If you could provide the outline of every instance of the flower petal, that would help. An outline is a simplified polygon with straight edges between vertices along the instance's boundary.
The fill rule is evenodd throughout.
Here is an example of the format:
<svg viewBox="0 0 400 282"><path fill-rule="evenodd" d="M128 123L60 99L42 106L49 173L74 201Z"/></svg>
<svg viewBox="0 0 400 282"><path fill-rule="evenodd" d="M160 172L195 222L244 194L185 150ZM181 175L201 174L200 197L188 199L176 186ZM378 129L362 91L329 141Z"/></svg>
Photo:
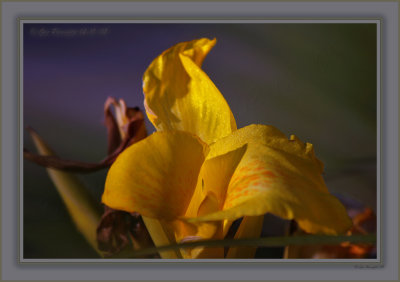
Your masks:
<svg viewBox="0 0 400 282"><path fill-rule="evenodd" d="M177 44L164 52L152 62L146 71L143 78L143 89L145 96L145 106L147 115L158 131L169 130L182 130L195 134L208 144L228 135L236 129L236 123L227 102L213 83L200 67L205 57L217 41L204 38Z"/></svg>
<svg viewBox="0 0 400 282"><path fill-rule="evenodd" d="M243 146L229 152L215 157L204 162L200 171L196 190L193 195L192 199L185 215L186 218L195 217L223 209L227 188L231 178L235 170L242 158L246 150L246 145Z"/></svg>
<svg viewBox="0 0 400 282"><path fill-rule="evenodd" d="M195 223L190 223L183 219L181 220L176 220L169 225L172 229L175 234L176 242L182 243L191 242L202 240L213 239L222 239L222 221L201 222ZM184 258L223 258L224 254L224 250L223 247L197 247L193 248L185 248L180 250Z"/></svg>
<svg viewBox="0 0 400 282"><path fill-rule="evenodd" d="M218 156L206 161L201 168L196 189L184 217L180 217L180 225L175 225L175 232L177 242L193 241L209 239L223 239L225 234L231 223L225 225L223 221L199 222L191 223L186 220L195 217L200 217L217 211L223 208L226 190L230 180L246 149L245 145L223 155ZM198 258L222 258L224 253L224 248L195 248L186 250L185 257Z"/></svg>
<svg viewBox="0 0 400 282"><path fill-rule="evenodd" d="M111 167L108 173L102 200L105 204L113 208L130 212L138 212L147 217L170 220L184 214L194 191L200 169L208 150L208 146L192 134L180 131L171 132L157 132L126 149L117 159Z"/></svg>
<svg viewBox="0 0 400 282"><path fill-rule="evenodd" d="M247 141L247 150L240 163L236 169L229 184L224 205L222 210L191 221L234 219L244 216L256 216L269 212L285 219L295 219L303 230L312 233L320 233L335 234L345 232L352 224L342 204L334 197L330 195L321 175L323 165L316 158L311 144L305 144L293 137L289 140L278 130L270 126L252 125L239 130L211 146L210 158L243 145Z"/></svg>
<svg viewBox="0 0 400 282"><path fill-rule="evenodd" d="M256 124L253 124L242 128L226 138L221 139L210 147L210 151L206 159L210 159L216 156L221 155L240 147L248 143L256 143L266 145L266 146L292 154L309 161L313 162L320 172L321 174L323 171L323 163L316 158L313 148L313 145L309 143L304 143L297 138L296 136L292 135L289 141L284 133L272 126Z"/></svg>

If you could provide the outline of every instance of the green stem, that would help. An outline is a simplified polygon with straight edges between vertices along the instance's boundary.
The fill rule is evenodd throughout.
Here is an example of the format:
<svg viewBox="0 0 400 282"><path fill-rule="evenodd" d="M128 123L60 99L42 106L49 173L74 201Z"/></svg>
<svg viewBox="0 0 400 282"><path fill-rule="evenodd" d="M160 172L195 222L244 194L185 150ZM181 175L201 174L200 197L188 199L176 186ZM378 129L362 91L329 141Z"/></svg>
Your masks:
<svg viewBox="0 0 400 282"><path fill-rule="evenodd" d="M150 218L142 215L142 218L149 233L153 241L156 246L161 246L170 243L175 241L171 238L173 236L167 236L169 235L164 228L163 224L159 220ZM158 251L147 253L150 254L158 252L162 258L170 259L173 259L182 258L181 254L179 249L176 249L172 248L164 251Z"/></svg>
<svg viewBox="0 0 400 282"><path fill-rule="evenodd" d="M245 216L242 221L234 237L236 239L254 238L259 238L262 230L264 215L259 216ZM258 247L230 247L227 253L226 258L254 258L257 248Z"/></svg>
<svg viewBox="0 0 400 282"><path fill-rule="evenodd" d="M316 235L285 237L269 237L265 238L241 239L208 240L169 245L165 246L161 246L154 248L150 248L136 251L134 257L137 257L154 253L172 250L177 250L183 248L191 248L203 246L213 247L218 246L242 246L272 247L292 245L336 245L343 242L358 243L367 243L372 244L376 242L376 235L372 234L370 235L354 235L350 236L342 235L338 236Z"/></svg>

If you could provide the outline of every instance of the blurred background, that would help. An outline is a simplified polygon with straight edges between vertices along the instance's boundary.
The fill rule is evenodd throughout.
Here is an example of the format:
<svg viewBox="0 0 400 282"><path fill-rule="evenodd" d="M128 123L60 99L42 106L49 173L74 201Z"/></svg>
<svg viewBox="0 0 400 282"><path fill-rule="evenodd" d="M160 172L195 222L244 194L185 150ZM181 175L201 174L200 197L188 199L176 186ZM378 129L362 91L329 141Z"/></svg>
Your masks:
<svg viewBox="0 0 400 282"><path fill-rule="evenodd" d="M32 126L62 158L96 163L106 156L107 140L103 114L104 102L108 96L125 99L128 105L143 108L142 75L151 61L163 51L177 43L202 37L217 38L217 44L205 60L203 68L227 100L237 121L238 128L255 123L273 125L289 136L293 133L302 140L313 144L317 155L325 164L325 180L332 193L376 210L377 176L377 37L376 24L207 24L24 24L23 45L23 126ZM63 204L44 168L24 160L23 181L23 238L24 258L86 258L97 257L73 225ZM79 176L99 203L107 170ZM267 228L270 235L279 234L282 226L278 222ZM28 134L24 131L24 148L35 151ZM149 133L154 131L150 121L146 123ZM271 251L270 256L280 255Z"/></svg>

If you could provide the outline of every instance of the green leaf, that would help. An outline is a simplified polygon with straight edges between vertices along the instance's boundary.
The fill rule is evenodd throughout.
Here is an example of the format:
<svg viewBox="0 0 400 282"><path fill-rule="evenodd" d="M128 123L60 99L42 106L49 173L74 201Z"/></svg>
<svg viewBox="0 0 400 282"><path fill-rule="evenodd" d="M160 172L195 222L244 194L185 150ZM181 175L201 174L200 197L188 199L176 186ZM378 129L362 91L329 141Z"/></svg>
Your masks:
<svg viewBox="0 0 400 282"><path fill-rule="evenodd" d="M59 170L47 168L47 171L50 177L62 199L71 217L77 228L82 234L90 245L102 256L101 251L97 248L96 231L101 216L99 203L95 201L86 188L77 177L70 173L67 173ZM50 148L36 132L29 128L28 130L40 155L50 156L55 155L53 151Z"/></svg>

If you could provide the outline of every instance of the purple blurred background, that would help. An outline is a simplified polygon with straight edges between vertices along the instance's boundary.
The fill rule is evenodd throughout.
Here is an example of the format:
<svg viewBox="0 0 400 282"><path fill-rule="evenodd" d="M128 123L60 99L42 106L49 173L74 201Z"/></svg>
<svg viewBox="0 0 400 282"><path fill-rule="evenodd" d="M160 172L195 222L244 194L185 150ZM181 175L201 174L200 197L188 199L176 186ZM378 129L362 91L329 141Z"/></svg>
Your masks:
<svg viewBox="0 0 400 282"><path fill-rule="evenodd" d="M376 210L377 110L376 82L376 26L372 24L25 24L23 42L23 126L32 126L63 158L94 162L100 160L106 155L106 133L103 123L103 105L108 96L125 99L128 105L143 108L142 75L153 59L166 49L177 43L202 37L217 38L217 44L204 62L203 68L219 89L230 105L239 128L254 123L275 125L287 135L294 134L304 141L313 143L318 157L325 163L325 178L331 191L360 201ZM26 258L85 257L95 256L70 221L63 204L43 168L24 161L24 254ZM81 177L96 199L100 201L106 170ZM34 151L34 146L26 133L23 146ZM149 132L155 130L147 120Z"/></svg>

